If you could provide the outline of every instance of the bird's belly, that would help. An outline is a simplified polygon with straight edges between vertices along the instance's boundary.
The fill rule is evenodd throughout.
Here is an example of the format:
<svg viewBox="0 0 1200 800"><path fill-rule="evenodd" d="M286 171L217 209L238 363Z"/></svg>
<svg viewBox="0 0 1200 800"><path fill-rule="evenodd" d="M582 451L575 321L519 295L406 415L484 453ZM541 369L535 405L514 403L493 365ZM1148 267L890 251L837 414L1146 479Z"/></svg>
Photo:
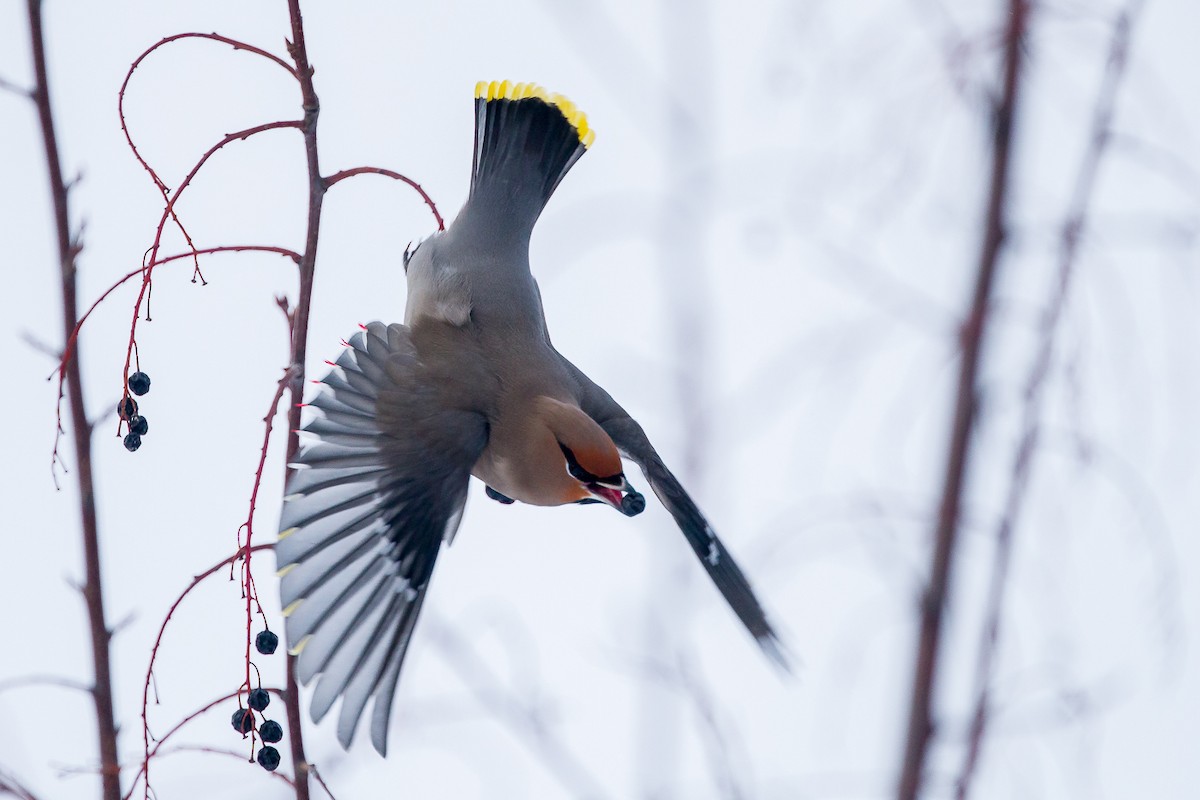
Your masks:
<svg viewBox="0 0 1200 800"><path fill-rule="evenodd" d="M563 501L556 501L529 481L528 470L522 468L518 460L520 456L506 453L503 447L497 447L490 441L472 469L472 475L504 496L523 503L539 506L548 506L559 505Z"/></svg>

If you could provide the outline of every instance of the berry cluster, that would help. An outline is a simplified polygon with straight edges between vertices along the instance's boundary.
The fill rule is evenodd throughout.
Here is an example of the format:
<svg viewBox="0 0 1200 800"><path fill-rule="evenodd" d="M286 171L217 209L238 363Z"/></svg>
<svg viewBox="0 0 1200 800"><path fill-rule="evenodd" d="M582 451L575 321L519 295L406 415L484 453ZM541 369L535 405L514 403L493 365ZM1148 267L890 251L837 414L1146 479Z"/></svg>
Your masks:
<svg viewBox="0 0 1200 800"><path fill-rule="evenodd" d="M139 414L138 403L128 394L130 393L141 397L149 392L151 382L149 376L145 372L138 371L129 376L127 384L127 392L118 405L118 412L119 418L127 423L129 432L124 438L123 443L127 450L133 452L141 447L141 437L148 433L148 422L145 417Z"/></svg>
<svg viewBox="0 0 1200 800"><path fill-rule="evenodd" d="M267 690L260 687L251 690L246 697L247 708L238 708L232 715L231 722L234 729L244 737L256 729L254 712L263 713L270 703L270 696ZM264 743L257 756L258 763L266 770L273 771L281 764L281 756L278 750L272 745L281 741L283 737L283 728L277 721L264 719L257 727L258 736ZM260 654L269 655L276 651L279 641L278 636L269 630L263 630L256 636L255 645Z"/></svg>

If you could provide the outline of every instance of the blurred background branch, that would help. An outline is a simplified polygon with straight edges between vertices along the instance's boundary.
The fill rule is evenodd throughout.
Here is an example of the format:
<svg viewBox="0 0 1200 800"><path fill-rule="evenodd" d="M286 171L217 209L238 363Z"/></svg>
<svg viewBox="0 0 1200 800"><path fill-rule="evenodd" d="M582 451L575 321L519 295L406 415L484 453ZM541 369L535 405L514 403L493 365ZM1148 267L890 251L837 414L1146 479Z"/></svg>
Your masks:
<svg viewBox="0 0 1200 800"><path fill-rule="evenodd" d="M915 800L921 791L927 753L934 732L932 704L937 681L943 625L955 563L955 551L960 529L960 508L970 468L980 396L978 377L990 316L992 289L1003 250L1008 225L1007 208L1011 179L1011 160L1030 4L1027 0L1008 0L1001 85L993 114L992 157L983 227L983 241L971 300L962 325L960 362L944 484L941 496L926 588L921 599L911 702L898 791L898 800Z"/></svg>

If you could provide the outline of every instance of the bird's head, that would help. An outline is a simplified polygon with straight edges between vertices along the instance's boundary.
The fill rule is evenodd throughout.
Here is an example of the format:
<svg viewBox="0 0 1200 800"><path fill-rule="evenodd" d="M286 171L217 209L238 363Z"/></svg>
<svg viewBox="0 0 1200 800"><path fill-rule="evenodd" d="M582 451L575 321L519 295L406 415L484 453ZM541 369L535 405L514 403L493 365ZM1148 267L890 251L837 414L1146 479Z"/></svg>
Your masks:
<svg viewBox="0 0 1200 800"><path fill-rule="evenodd" d="M630 485L624 474L620 454L611 439L598 424L577 407L543 396L539 400L537 412L553 434L561 452L558 469L565 471L567 480L559 480L562 503L574 502L582 504L603 502L631 517L642 512L645 506L645 498Z"/></svg>

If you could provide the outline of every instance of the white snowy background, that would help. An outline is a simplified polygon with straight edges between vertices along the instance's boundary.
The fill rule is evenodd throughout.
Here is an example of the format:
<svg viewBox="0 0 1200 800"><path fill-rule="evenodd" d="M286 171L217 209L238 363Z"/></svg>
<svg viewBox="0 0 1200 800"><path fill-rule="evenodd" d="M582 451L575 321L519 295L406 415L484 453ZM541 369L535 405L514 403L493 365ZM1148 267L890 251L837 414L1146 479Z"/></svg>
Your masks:
<svg viewBox="0 0 1200 800"><path fill-rule="evenodd" d="M464 526L440 565L403 674L386 761L361 740L343 754L328 723L304 729L309 757L338 797L882 798L892 793L901 753L918 607L952 408L957 326L976 266L988 165L987 93L994 91L1003 2L903 0L695 2L306 2L308 46L320 98L323 171L376 164L418 179L451 218L467 194L474 84L481 79L533 80L574 99L599 135L559 189L535 231L532 257L556 345L639 417L747 572L799 663L791 679L774 671L726 608L660 506L630 520L602 508L499 507L474 483ZM1192 0L1149 0L1135 24L1110 147L1102 165L1051 377L1029 506L1019 525L989 736L975 798L1194 798L1200 754L1200 601L1197 234L1200 230L1200 7ZM122 763L141 761L141 695L151 645L169 605L195 575L233 552L245 516L268 403L286 360L286 329L273 297L297 293L289 260L247 253L205 259L203 288L183 261L157 269L150 322L139 325L140 358L154 385L141 404L152 431L132 456L112 434L135 287L120 289L88 321L81 343L89 411L96 418L95 463ZM46 799L97 796L92 708L86 695L54 686L4 687L26 677L90 677L74 476L56 493L49 468L55 421L54 361L30 341L61 347L56 258L40 135L31 103L0 91L0 333L6 414L0 487L0 766ZM1013 216L984 371L984 424L972 474L927 797L948 796L962 755L986 569L1058 239L1119 8L1114 0L1045 0L1035 11L1015 160ZM158 193L129 152L117 121L117 91L132 59L162 36L212 30L286 55L284 2L51 2L45 8L52 92L74 216L85 246L79 261L82 307L140 262L162 208ZM300 115L298 86L276 65L212 42L191 41L158 51L136 72L127 96L129 126L143 152L171 186L226 132ZM370 175L337 185L325 199L307 368L317 375L358 323L403 315L402 249L434 228L414 192ZM177 208L198 246L271 243L300 249L307 201L301 136L285 129L229 146L211 160ZM168 628L156 670L155 733L241 683L244 612L238 584L219 576L189 596ZM180 751L154 762L155 797L286 797L289 791L258 768L224 755ZM24 3L0 3L0 78L22 87L32 83ZM230 703L191 723L178 742L249 753L229 727ZM274 537L284 440L275 436L257 519L258 542ZM255 570L273 627L281 628L270 555ZM283 658L256 657L268 685L282 684Z"/></svg>

